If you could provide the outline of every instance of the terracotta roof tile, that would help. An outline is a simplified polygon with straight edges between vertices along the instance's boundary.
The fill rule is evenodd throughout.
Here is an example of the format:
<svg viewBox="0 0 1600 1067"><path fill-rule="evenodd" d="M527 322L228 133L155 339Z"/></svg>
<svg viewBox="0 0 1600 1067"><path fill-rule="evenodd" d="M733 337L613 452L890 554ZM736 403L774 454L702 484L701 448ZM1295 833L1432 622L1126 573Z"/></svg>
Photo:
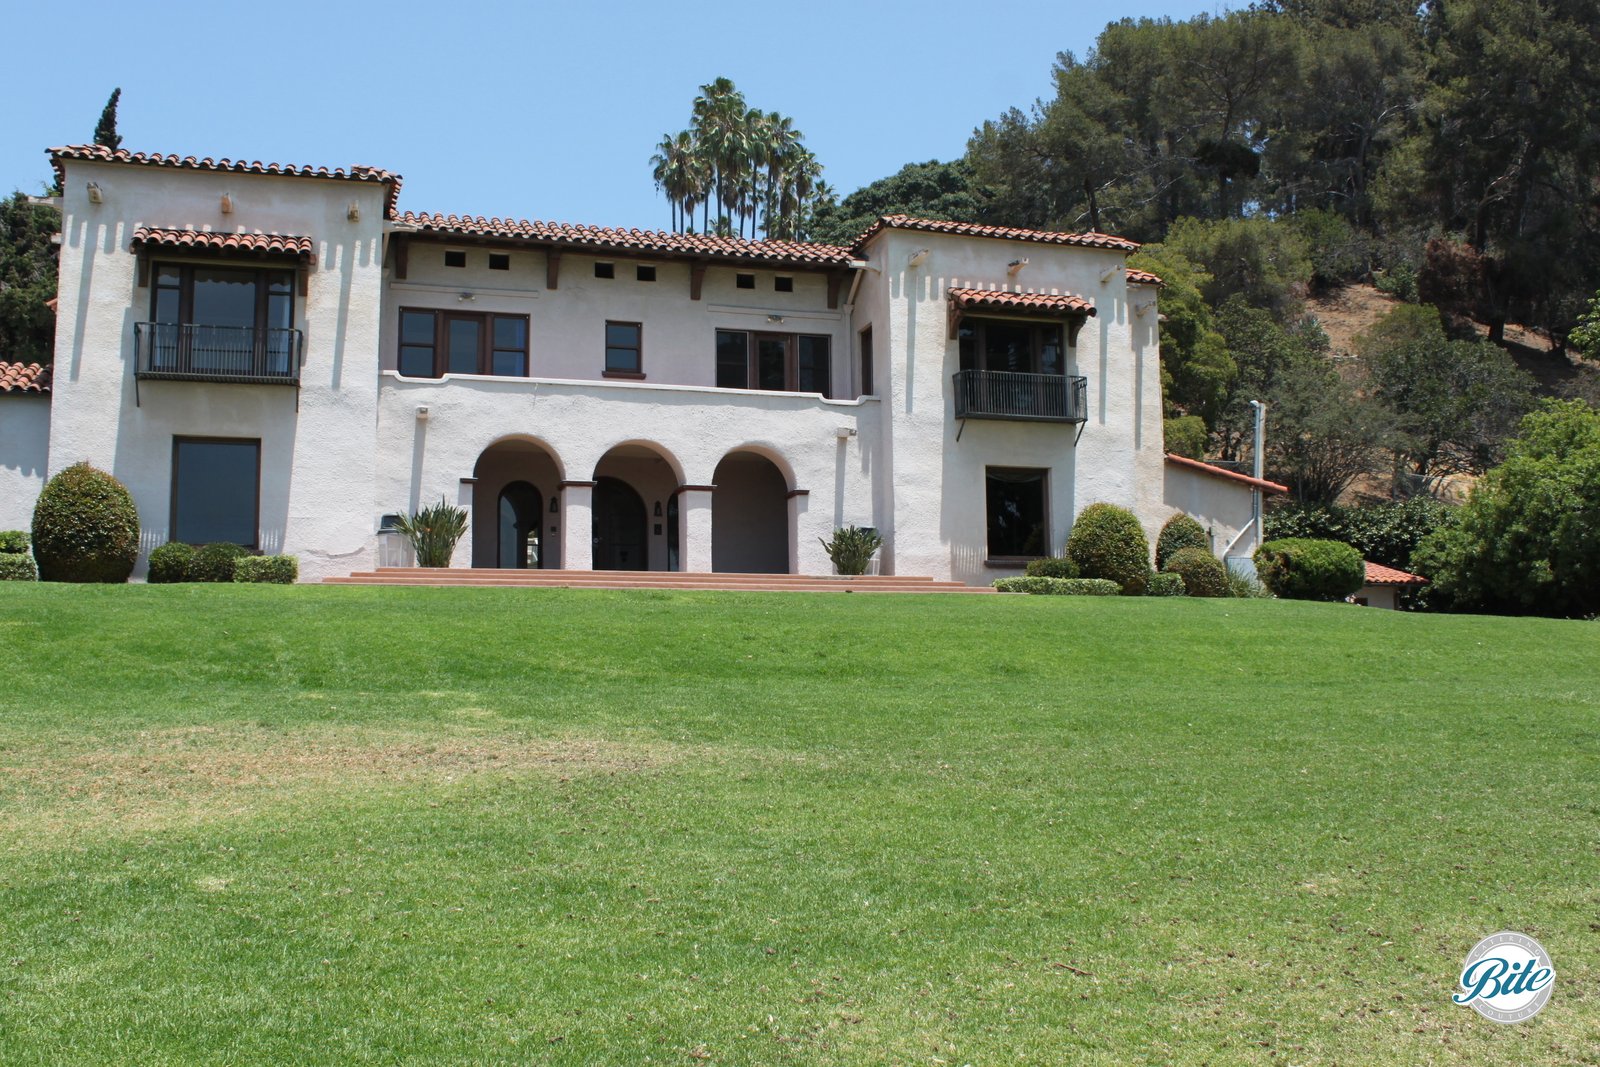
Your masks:
<svg viewBox="0 0 1600 1067"><path fill-rule="evenodd" d="M1137 251L1141 245L1128 239L1094 232L1070 233L1043 231L940 220L925 219L902 215L889 215L881 217L856 239L851 248L858 249L869 239L883 229L901 229L950 234L1097 248L1129 252Z"/></svg>
<svg viewBox="0 0 1600 1067"><path fill-rule="evenodd" d="M1365 584L1383 586L1387 585L1400 586L1426 585L1429 580L1423 577L1368 561L1365 561Z"/></svg>
<svg viewBox="0 0 1600 1067"><path fill-rule="evenodd" d="M1057 314L1081 314L1094 317L1097 309L1091 302L1079 296L1014 292L965 288L951 288L948 295L956 307L964 310L974 308L997 310L1028 311L1039 311Z"/></svg>
<svg viewBox="0 0 1600 1067"><path fill-rule="evenodd" d="M132 234L130 246L135 252L146 245L167 249L243 252L290 255L308 258L313 255L314 248L312 239L304 236L254 233L236 233L143 227L137 227Z"/></svg>
<svg viewBox="0 0 1600 1067"><path fill-rule="evenodd" d="M52 366L35 363L25 364L18 362L0 362L0 392L9 393L50 393L52 384Z"/></svg>
<svg viewBox="0 0 1600 1067"><path fill-rule="evenodd" d="M78 160L246 174L277 175L383 183L387 184L386 214L393 218L402 182L401 177L384 169L366 166L353 166L348 169L306 165L254 162L147 153L133 153L123 149L114 150L102 145L69 145L47 149L58 180L64 182L63 160Z"/></svg>
<svg viewBox="0 0 1600 1067"><path fill-rule="evenodd" d="M1160 277L1153 273L1141 270L1129 268L1126 272L1126 283L1132 285L1150 285L1161 286L1165 284Z"/></svg>
<svg viewBox="0 0 1600 1067"><path fill-rule="evenodd" d="M845 267L854 259L849 249L829 245L781 241L759 241L737 238L632 229L621 229L553 222L407 212L398 217L398 223L418 227L422 232L510 239L551 246L589 248L600 251L649 253L806 266Z"/></svg>
<svg viewBox="0 0 1600 1067"><path fill-rule="evenodd" d="M1234 481L1270 493L1289 493L1289 488L1283 485L1229 470L1169 452L1165 457L1167 463L1211 476Z"/></svg>

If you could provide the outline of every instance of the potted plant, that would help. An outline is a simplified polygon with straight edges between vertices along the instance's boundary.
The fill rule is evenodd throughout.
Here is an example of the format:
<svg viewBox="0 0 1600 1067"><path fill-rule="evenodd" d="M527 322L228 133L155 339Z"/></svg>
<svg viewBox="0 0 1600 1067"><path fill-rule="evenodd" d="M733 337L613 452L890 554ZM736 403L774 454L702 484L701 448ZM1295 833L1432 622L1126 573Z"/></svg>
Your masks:
<svg viewBox="0 0 1600 1067"><path fill-rule="evenodd" d="M448 568L455 548L465 531L468 515L465 509L448 505L442 498L438 504L423 509L408 516L397 516L393 528L408 540L414 550L417 566L427 568Z"/></svg>
<svg viewBox="0 0 1600 1067"><path fill-rule="evenodd" d="M859 576L865 574L873 555L884 542L875 529L852 526L836 529L831 540L819 539L833 564L837 573L842 576Z"/></svg>

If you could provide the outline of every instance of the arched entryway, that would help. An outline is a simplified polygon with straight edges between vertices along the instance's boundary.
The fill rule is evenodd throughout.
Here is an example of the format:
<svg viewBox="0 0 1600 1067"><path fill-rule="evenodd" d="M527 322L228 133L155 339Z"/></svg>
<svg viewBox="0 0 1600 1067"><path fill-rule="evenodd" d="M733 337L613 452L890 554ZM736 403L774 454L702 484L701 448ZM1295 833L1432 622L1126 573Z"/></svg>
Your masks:
<svg viewBox="0 0 1600 1067"><path fill-rule="evenodd" d="M499 440L484 450L475 464L471 516L473 535L472 565L477 568L559 568L560 513L552 508L563 476L559 461L551 448L532 438L518 437Z"/></svg>
<svg viewBox="0 0 1600 1067"><path fill-rule="evenodd" d="M593 546L592 565L595 570L676 570L668 513L681 478L675 461L657 446L643 442L629 442L610 448L595 466L592 502Z"/></svg>
<svg viewBox="0 0 1600 1067"><path fill-rule="evenodd" d="M714 475L715 491L712 504L712 559L714 572L788 573L791 540L788 478L773 460L755 451L741 450L729 453L719 462Z"/></svg>
<svg viewBox="0 0 1600 1067"><path fill-rule="evenodd" d="M537 569L543 566L543 532L545 509L544 498L539 489L526 481L515 481L502 488L499 498L499 512L497 565L502 568Z"/></svg>

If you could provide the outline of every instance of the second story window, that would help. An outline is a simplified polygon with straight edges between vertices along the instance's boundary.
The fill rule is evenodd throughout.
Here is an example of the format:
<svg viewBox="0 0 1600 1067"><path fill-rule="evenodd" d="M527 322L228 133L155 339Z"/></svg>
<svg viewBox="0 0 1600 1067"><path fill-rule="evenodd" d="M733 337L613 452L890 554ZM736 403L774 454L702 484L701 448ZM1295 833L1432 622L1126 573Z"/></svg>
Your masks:
<svg viewBox="0 0 1600 1067"><path fill-rule="evenodd" d="M830 338L824 335L783 334L720 330L716 334L716 385L725 388L753 388L766 390L821 393L825 398L830 395L831 365Z"/></svg>
<svg viewBox="0 0 1600 1067"><path fill-rule="evenodd" d="M642 366L642 327L640 323L608 321L605 327L605 354L604 371L606 375L643 377Z"/></svg>
<svg viewBox="0 0 1600 1067"><path fill-rule="evenodd" d="M289 374L296 349L294 325L294 271L182 264L157 264L152 277L149 370L256 376Z"/></svg>
<svg viewBox="0 0 1600 1067"><path fill-rule="evenodd" d="M1065 374L1061 326L1054 324L1034 324L1006 320L968 318L959 327L960 369L1017 372L1056 375Z"/></svg>
<svg viewBox="0 0 1600 1067"><path fill-rule="evenodd" d="M528 375L529 329L527 315L470 313L438 310L401 309L398 371L408 377L439 377L445 374L477 374L520 377Z"/></svg>

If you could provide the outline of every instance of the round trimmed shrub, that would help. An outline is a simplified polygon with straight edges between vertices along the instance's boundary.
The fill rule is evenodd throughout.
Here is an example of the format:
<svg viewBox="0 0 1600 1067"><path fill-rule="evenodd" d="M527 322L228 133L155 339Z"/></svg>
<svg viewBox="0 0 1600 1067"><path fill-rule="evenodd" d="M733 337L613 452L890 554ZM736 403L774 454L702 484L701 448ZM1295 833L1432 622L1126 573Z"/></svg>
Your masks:
<svg viewBox="0 0 1600 1067"><path fill-rule="evenodd" d="M241 546L228 542L217 542L203 545L196 549L185 573L185 580L193 582L209 582L224 583L234 581L236 562L249 553Z"/></svg>
<svg viewBox="0 0 1600 1067"><path fill-rule="evenodd" d="M1180 574L1172 572L1154 574L1150 577L1146 596L1186 596L1186 587L1184 579Z"/></svg>
<svg viewBox="0 0 1600 1067"><path fill-rule="evenodd" d="M1279 598L1325 601L1341 601L1359 590L1365 582L1365 564L1360 553L1351 546L1340 541L1293 538L1284 538L1263 543L1254 554L1258 577Z"/></svg>
<svg viewBox="0 0 1600 1067"><path fill-rule="evenodd" d="M46 581L89 583L119 583L127 581L138 555L139 527L138 512L125 486L111 475L82 461L60 472L44 486L34 510L31 536L41 578Z"/></svg>
<svg viewBox="0 0 1600 1067"><path fill-rule="evenodd" d="M153 550L150 554L148 561L147 582L153 584L167 584L187 581L189 568L195 555L194 547L184 542L170 542Z"/></svg>
<svg viewBox="0 0 1600 1067"><path fill-rule="evenodd" d="M0 552L0 581L36 581L38 576L35 562L32 556L25 552Z"/></svg>
<svg viewBox="0 0 1600 1067"><path fill-rule="evenodd" d="M1067 557L1045 557L1030 561L1026 566L1025 575L1029 577L1042 577L1068 579L1079 577L1078 567Z"/></svg>
<svg viewBox="0 0 1600 1067"><path fill-rule="evenodd" d="M1200 547L1186 547L1175 552L1167 562L1166 572L1181 575L1189 596L1218 598L1230 596L1230 590L1227 569L1208 549Z"/></svg>
<svg viewBox="0 0 1600 1067"><path fill-rule="evenodd" d="M1078 569L1080 577L1106 579L1117 583L1124 595L1144 595L1150 569L1150 555L1148 541L1139 520L1128 510L1106 503L1094 503L1084 509L1075 521L1068 539L1066 555Z"/></svg>
<svg viewBox="0 0 1600 1067"><path fill-rule="evenodd" d="M1167 561L1177 552L1186 548L1210 549L1210 539L1204 527L1196 520L1181 512L1172 516L1163 526L1158 536L1155 556L1157 569L1165 572Z"/></svg>
<svg viewBox="0 0 1600 1067"><path fill-rule="evenodd" d="M19 530L0 531L0 553L27 553L30 548L30 541L28 532Z"/></svg>

